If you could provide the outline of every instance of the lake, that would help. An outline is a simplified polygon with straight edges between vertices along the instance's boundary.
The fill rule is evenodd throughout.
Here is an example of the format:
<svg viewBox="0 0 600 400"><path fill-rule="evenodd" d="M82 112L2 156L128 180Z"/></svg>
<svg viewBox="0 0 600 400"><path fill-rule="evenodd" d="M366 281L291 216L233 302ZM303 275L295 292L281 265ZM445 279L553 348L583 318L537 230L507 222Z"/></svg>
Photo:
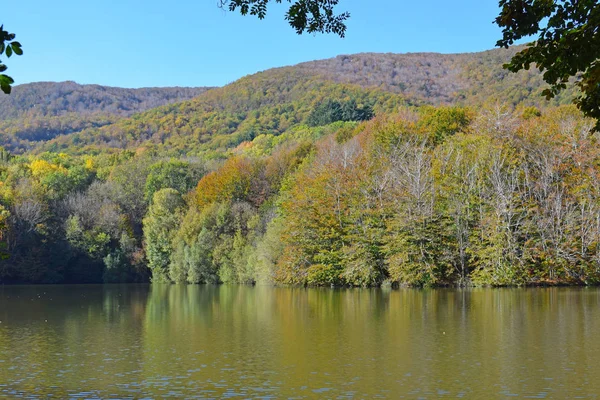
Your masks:
<svg viewBox="0 0 600 400"><path fill-rule="evenodd" d="M68 286L0 286L0 397L117 398L413 398L598 398L600 394L600 289L592 288L481 289L465 290L308 289L237 286L111 285Z"/></svg>

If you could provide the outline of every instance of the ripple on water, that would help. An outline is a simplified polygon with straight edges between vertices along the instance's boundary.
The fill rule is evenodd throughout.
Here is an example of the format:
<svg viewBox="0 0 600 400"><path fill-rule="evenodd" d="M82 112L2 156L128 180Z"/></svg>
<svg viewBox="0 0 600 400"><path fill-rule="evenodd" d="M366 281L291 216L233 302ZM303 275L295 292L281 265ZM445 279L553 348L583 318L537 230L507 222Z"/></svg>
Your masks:
<svg viewBox="0 0 600 400"><path fill-rule="evenodd" d="M84 287L52 287L39 299L40 289L4 288L0 293L2 320L0 327L0 397L144 398L222 398L316 398L481 398L504 397L537 398L591 397L600 392L600 345L594 333L600 332L600 291L564 289L490 290L403 290L399 291L284 289L225 286L219 287L122 286L119 290L92 285Z"/></svg>

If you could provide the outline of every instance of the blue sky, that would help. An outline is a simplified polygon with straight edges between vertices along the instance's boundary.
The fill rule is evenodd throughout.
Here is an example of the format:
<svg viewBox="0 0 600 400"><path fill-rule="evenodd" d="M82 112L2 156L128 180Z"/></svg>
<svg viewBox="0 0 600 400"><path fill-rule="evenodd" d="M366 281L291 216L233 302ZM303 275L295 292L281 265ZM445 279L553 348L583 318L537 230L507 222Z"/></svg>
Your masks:
<svg viewBox="0 0 600 400"><path fill-rule="evenodd" d="M218 9L216 0L54 0L22 0L3 4L0 20L8 31L16 33L25 55L7 60L8 72L18 83L71 80L81 83L92 83L125 87L170 86L222 86L246 75L270 68L339 55L363 52L439 52L446 53L479 51L493 48L500 35L500 29L492 23L499 10L497 0L340 0L339 11L349 11L351 15L346 38L342 39L332 35L296 35L283 18L286 4L272 4L265 20L261 21Z"/></svg>

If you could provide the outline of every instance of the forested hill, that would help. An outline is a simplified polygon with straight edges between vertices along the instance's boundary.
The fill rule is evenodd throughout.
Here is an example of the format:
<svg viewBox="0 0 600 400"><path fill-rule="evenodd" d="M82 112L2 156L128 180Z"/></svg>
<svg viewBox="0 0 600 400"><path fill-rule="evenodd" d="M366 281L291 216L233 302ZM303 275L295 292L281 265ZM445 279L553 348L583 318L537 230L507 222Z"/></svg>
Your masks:
<svg viewBox="0 0 600 400"><path fill-rule="evenodd" d="M497 49L475 53L450 54L428 53L414 53L400 54L384 53L365 53L350 55L341 55L334 58L303 63L292 68L337 82L350 83L369 88L377 87L383 90L401 94L408 98L434 104L479 104L491 96L512 104L523 102L538 104L543 103L540 93L545 87L541 73L535 68L515 74L502 68L522 46L515 46L508 49ZM573 90L567 90L552 102L556 105L568 102L573 96Z"/></svg>
<svg viewBox="0 0 600 400"><path fill-rule="evenodd" d="M108 125L128 116L167 104L190 99L203 93L211 88L184 88L180 87L166 88L149 88L131 89L94 85L81 85L74 82L40 82L16 86L10 95L0 94L0 144L15 152L24 152L32 148L31 143L43 142L60 135L66 135L84 130Z"/></svg>
<svg viewBox="0 0 600 400"><path fill-rule="evenodd" d="M360 54L272 69L242 78L227 86L210 90L177 88L165 89L124 89L77 85L73 83L43 83L19 86L10 97L0 97L0 111L6 120L0 119L0 144L13 153L42 150L76 152L157 146L177 154L206 155L206 151L222 153L262 134L280 134L293 127L305 124L317 125L338 120L360 120L365 112L375 114L392 110L401 105L459 105L478 106L494 100L509 105L535 105L539 107L568 103L574 94L571 88L549 103L540 95L545 85L539 72L535 68L516 74L505 71L502 67L517 49L494 50L478 53L446 55L429 53L407 54ZM345 116L336 108L347 107ZM310 115L320 108L320 115ZM196 95L193 99L177 102Z"/></svg>
<svg viewBox="0 0 600 400"><path fill-rule="evenodd" d="M353 121L370 119L374 113L393 110L408 103L399 95L374 89L364 89L356 85L334 83L293 70L277 69L243 78L225 87L213 89L194 99L149 110L100 128L92 127L73 134L60 136L48 142L32 144L39 150L82 154L107 150L149 148L171 156L200 156L210 158L226 156L227 152L241 144L262 136L275 137L305 125L321 126L338 121Z"/></svg>
<svg viewBox="0 0 600 400"><path fill-rule="evenodd" d="M0 120L19 118L46 117L60 116L70 113L85 115L101 113L111 115L126 116L170 103L191 99L203 93L210 88L200 87L196 88L182 87L148 88L131 89L96 85L81 85L70 81L65 82L39 82L15 86L11 95L0 94Z"/></svg>
<svg viewBox="0 0 600 400"><path fill-rule="evenodd" d="M541 81L535 70L513 75L501 69L511 52L492 51L467 55L357 55L261 72L185 100L125 116L107 113L108 106L82 112L64 105L65 113L33 110L0 122L0 204L0 283L112 282L269 283L308 285L378 286L383 284L416 286L477 285L600 284L600 149L594 121L584 118L574 105L554 107L572 93L548 103L540 96ZM46 104L77 104L67 95L47 100Z"/></svg>
<svg viewBox="0 0 600 400"><path fill-rule="evenodd" d="M206 151L221 151L233 148L262 134L279 134L302 124L316 125L334 120L357 120L354 116L341 117L334 108L354 102L359 114L364 107L371 108L374 114L389 111L403 105L445 104L478 106L493 100L509 105L536 105L541 107L569 103L574 91L568 90L549 103L540 94L545 87L540 74L536 69L515 74L503 70L502 64L508 62L515 49L466 54L446 55L426 53L416 54L360 54L272 69L245 77L225 87L214 89L191 100L156 108L101 128L91 127L42 143L26 143L39 149L54 151L90 151L90 145L95 148L134 148L151 145L170 150L172 155L181 154L206 155ZM321 117L310 119L323 106ZM14 143L8 148L12 150L24 144Z"/></svg>

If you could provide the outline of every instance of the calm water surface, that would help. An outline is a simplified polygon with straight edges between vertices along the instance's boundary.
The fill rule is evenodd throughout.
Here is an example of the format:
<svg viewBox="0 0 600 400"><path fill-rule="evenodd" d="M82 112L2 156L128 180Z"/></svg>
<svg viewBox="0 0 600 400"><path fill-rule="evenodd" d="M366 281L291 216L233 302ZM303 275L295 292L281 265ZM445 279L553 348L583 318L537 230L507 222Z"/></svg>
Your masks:
<svg viewBox="0 0 600 400"><path fill-rule="evenodd" d="M115 398L426 398L600 398L600 290L596 289L405 290L401 291L365 290L301 289L238 286L122 286L38 286L0 287L0 397Z"/></svg>

